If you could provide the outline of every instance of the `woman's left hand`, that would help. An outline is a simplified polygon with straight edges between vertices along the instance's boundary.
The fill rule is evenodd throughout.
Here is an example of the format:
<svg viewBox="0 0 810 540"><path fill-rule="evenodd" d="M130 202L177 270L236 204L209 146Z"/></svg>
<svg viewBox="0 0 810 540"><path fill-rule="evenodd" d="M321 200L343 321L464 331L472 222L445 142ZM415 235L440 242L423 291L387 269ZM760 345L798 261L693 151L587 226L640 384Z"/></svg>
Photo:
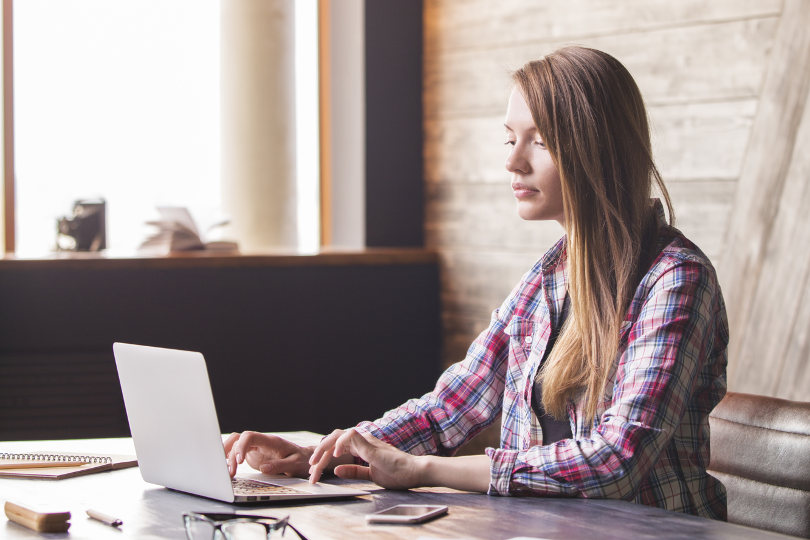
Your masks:
<svg viewBox="0 0 810 540"><path fill-rule="evenodd" d="M323 440L322 445L334 445L333 457L339 457L343 455L350 455L358 457L370 465L366 466L351 464L345 464L337 466L334 472L339 478L369 480L385 488L392 489L407 489L423 485L423 473L420 458L404 452L368 434L361 433L354 429L349 429L341 433L336 441ZM318 455L318 449L314 452Z"/></svg>

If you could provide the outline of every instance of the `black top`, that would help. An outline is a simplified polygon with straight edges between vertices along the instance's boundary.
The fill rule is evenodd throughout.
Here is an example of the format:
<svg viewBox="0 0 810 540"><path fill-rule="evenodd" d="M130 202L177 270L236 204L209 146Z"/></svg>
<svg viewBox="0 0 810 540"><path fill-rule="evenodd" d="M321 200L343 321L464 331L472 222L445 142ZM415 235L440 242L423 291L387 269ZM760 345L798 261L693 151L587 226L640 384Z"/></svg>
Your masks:
<svg viewBox="0 0 810 540"><path fill-rule="evenodd" d="M543 435L543 444L546 445L565 439L573 437L569 421L567 418L559 420L546 413L542 403L542 384L536 380L534 385L532 403L532 407L539 420ZM555 344L568 313L569 303L569 297L566 295L561 313L557 324L552 326L552 330L540 367L541 369Z"/></svg>

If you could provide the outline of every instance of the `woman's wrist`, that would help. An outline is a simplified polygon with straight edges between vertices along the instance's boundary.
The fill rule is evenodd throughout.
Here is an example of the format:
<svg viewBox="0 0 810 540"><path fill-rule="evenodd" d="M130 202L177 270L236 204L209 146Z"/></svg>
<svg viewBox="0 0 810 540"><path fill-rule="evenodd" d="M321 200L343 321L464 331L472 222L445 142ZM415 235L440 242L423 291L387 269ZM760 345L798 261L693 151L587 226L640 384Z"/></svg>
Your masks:
<svg viewBox="0 0 810 540"><path fill-rule="evenodd" d="M422 456L415 456L414 459L416 475L415 474L417 486L430 487L440 485L436 477L436 456L428 455L424 455Z"/></svg>
<svg viewBox="0 0 810 540"><path fill-rule="evenodd" d="M428 455L415 457L415 468L418 485L427 487L440 486L467 491L475 491L484 493L488 491L490 480L490 459L484 455L476 456L444 457Z"/></svg>

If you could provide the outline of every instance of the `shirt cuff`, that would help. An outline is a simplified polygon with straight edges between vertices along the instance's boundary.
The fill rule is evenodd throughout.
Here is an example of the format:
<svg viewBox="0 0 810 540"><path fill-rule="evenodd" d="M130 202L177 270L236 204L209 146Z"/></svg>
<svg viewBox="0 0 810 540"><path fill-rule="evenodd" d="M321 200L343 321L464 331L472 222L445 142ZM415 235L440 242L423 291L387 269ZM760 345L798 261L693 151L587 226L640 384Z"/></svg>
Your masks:
<svg viewBox="0 0 810 540"><path fill-rule="evenodd" d="M362 421L355 426L356 430L361 433L367 433L377 438L381 438L381 433L380 435L379 430L371 421Z"/></svg>
<svg viewBox="0 0 810 540"><path fill-rule="evenodd" d="M366 433L371 435L379 439L382 439L382 432L371 422L367 421L363 421L355 426L356 431L360 433ZM354 457L354 463L357 465L368 466L368 463L358 457Z"/></svg>
<svg viewBox="0 0 810 540"><path fill-rule="evenodd" d="M489 447L485 449L485 453L490 459L490 484L487 494L492 495L500 495L505 496L510 495L510 488L513 473L519 452L516 450L509 450Z"/></svg>

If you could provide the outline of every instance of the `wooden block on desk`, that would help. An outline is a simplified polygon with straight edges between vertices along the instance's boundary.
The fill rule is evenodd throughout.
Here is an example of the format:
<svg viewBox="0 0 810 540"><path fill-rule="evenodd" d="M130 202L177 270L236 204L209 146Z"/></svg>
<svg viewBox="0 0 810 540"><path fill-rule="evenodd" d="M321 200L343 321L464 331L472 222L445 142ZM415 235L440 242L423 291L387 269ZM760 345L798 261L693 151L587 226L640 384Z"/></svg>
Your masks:
<svg viewBox="0 0 810 540"><path fill-rule="evenodd" d="M69 520L71 516L70 512L50 512L38 511L7 501L4 507L8 519L16 523L38 532L66 532L70 526Z"/></svg>

